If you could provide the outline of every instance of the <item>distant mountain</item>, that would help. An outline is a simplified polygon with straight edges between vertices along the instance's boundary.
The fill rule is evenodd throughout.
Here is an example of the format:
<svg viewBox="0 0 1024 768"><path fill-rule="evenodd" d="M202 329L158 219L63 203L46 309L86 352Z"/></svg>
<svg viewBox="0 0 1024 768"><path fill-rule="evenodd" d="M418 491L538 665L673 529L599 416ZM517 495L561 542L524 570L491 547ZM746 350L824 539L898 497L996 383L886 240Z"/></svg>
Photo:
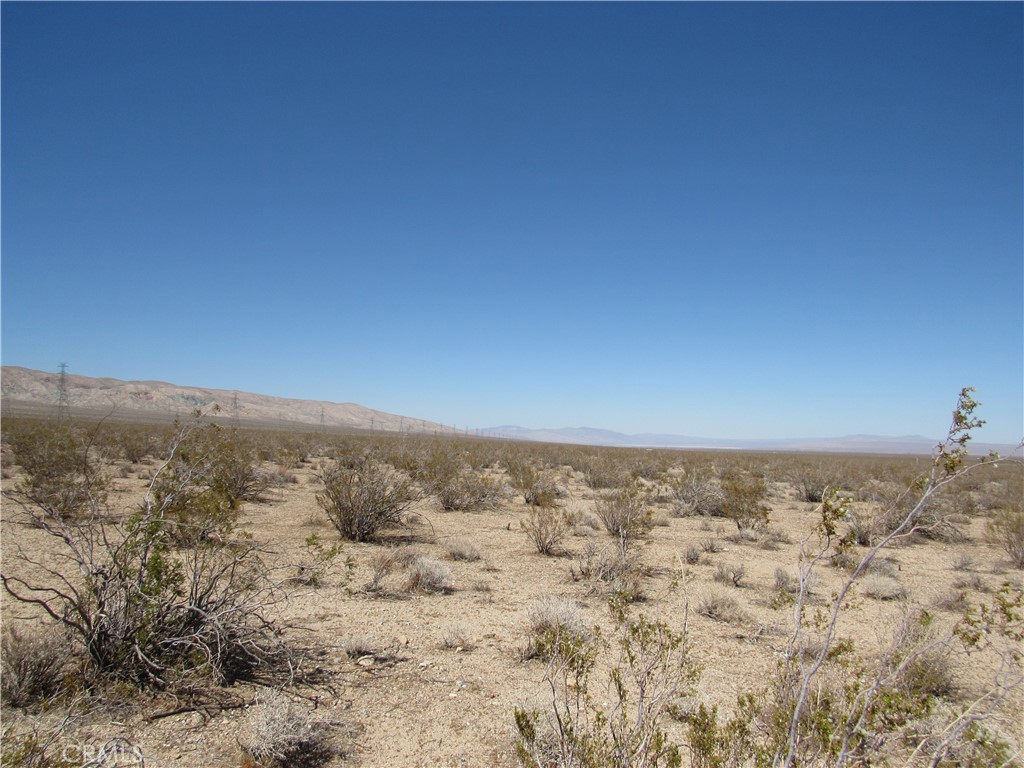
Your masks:
<svg viewBox="0 0 1024 768"><path fill-rule="evenodd" d="M853 435L829 438L772 439L754 440L732 440L651 433L627 434L606 430L584 427L552 429L533 429L507 425L480 430L482 434L493 435L522 440L601 446L698 449L892 454L913 454L930 455L939 441L918 435L894 437L870 435ZM972 442L969 446L972 455L983 455L993 450L1005 455L1012 453L1016 447L1008 444L989 444Z"/></svg>
<svg viewBox="0 0 1024 768"><path fill-rule="evenodd" d="M281 398L258 394L178 385L156 381L125 381L109 378L93 378L68 373L67 378L68 401L72 411L100 415L110 414L115 417L164 420L187 415L197 408L206 410L218 404L221 419L234 419L251 424L276 425L296 424L318 426L322 423L325 427L399 432L451 434L457 430L435 423L375 410L356 404ZM13 366L3 366L0 370L0 390L4 414L55 414L57 409L60 374L45 372Z"/></svg>

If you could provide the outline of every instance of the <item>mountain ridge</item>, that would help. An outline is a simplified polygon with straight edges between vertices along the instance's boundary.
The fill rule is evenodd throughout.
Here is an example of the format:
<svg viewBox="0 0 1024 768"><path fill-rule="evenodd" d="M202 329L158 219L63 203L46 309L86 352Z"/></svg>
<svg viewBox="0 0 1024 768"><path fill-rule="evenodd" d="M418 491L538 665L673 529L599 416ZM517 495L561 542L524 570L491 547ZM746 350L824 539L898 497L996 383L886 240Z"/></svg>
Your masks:
<svg viewBox="0 0 1024 768"><path fill-rule="evenodd" d="M90 377L67 373L69 407L97 415L114 414L170 420L199 408L220 407L222 417L255 424L316 427L421 434L465 434L464 430L408 416L383 412L356 403L288 398L231 390L179 385L157 380L126 381L110 377ZM472 430L477 435L546 442L596 446L728 450L911 454L930 455L939 441L918 435L894 436L855 434L835 437L741 440L646 432L631 434L587 426L534 429L510 425ZM0 398L5 416L19 412L37 415L56 414L60 374L7 365L0 367ZM994 450L1004 455L1013 452L1017 446L974 442L970 446L974 455L982 455Z"/></svg>

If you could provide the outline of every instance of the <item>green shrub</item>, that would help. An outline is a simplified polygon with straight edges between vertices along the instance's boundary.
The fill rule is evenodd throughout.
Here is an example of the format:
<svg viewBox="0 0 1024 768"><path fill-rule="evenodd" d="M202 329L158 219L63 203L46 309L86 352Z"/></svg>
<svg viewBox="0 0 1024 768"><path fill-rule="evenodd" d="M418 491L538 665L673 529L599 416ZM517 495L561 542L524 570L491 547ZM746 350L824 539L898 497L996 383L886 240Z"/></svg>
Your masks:
<svg viewBox="0 0 1024 768"><path fill-rule="evenodd" d="M724 496L722 503L722 514L735 522L739 530L748 529L764 530L770 522L770 508L766 502L768 495L767 483L764 477L741 471L731 471L722 478L722 488Z"/></svg>
<svg viewBox="0 0 1024 768"><path fill-rule="evenodd" d="M385 528L400 525L403 515L418 498L412 484L405 475L365 455L352 460L352 466L345 466L339 463L321 468L318 477L324 489L316 495L317 502L343 538L358 542L372 540Z"/></svg>

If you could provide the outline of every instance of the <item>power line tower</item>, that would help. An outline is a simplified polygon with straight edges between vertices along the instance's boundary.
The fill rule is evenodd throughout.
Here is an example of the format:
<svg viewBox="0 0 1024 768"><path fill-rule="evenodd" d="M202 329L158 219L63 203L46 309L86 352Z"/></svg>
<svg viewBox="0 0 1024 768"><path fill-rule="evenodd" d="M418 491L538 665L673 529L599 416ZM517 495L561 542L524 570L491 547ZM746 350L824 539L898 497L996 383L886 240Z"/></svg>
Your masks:
<svg viewBox="0 0 1024 768"><path fill-rule="evenodd" d="M57 414L58 420L70 420L70 415L69 400L67 384L67 376L66 372L68 364L64 362L59 363L60 372L58 382Z"/></svg>
<svg viewBox="0 0 1024 768"><path fill-rule="evenodd" d="M325 422L325 414L323 406L321 406L320 411L319 426L319 430L322 434L324 432L326 427Z"/></svg>
<svg viewBox="0 0 1024 768"><path fill-rule="evenodd" d="M232 413L232 426L238 430L240 421L239 417L240 409L238 401L237 392L233 392Z"/></svg>

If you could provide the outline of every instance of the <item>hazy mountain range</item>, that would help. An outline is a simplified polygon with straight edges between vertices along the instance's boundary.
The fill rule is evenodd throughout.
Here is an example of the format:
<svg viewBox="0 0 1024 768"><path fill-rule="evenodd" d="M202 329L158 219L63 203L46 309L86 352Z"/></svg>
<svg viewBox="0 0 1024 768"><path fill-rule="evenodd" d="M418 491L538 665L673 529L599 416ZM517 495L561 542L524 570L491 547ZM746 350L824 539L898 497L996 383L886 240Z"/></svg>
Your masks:
<svg viewBox="0 0 1024 768"><path fill-rule="evenodd" d="M359 404L292 399L245 392L176 385L157 381L125 381L109 378L92 378L68 373L66 377L68 404L73 412L124 419L167 420L219 404L221 418L256 425L317 427L429 434L463 434L462 430L417 418L374 410ZM895 437L867 435L800 439L738 440L651 433L629 434L587 427L548 429L532 429L516 426L504 426L475 430L475 434L512 439L603 446L786 451L890 453L930 454L938 439L914 435ZM3 413L7 415L22 414L48 415L57 414L60 374L4 365L0 370ZM994 449L1007 455L1015 446L971 443L971 452L979 455Z"/></svg>

